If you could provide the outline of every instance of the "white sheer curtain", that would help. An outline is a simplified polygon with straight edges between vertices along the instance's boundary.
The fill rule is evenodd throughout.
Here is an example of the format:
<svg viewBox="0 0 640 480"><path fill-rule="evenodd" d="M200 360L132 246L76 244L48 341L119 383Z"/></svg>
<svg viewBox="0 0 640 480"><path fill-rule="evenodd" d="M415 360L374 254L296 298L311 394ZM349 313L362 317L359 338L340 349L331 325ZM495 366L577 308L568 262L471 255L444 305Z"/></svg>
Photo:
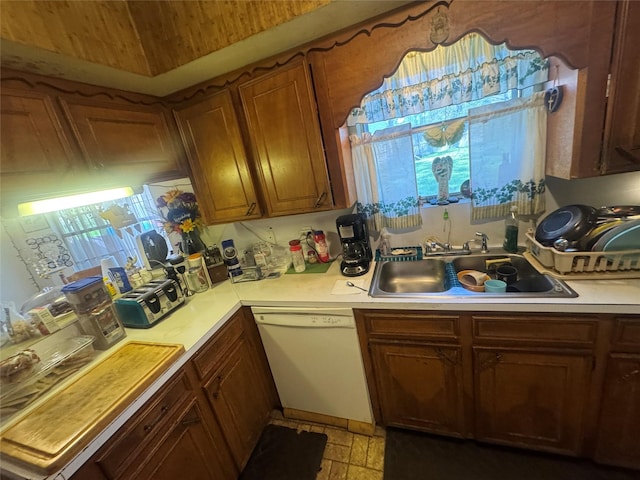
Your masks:
<svg viewBox="0 0 640 480"><path fill-rule="evenodd" d="M370 230L379 231L384 227L397 229L415 227L423 224L419 209L415 169L410 124L404 124L377 131L375 136L365 132L362 136L350 135L353 165L356 182L356 189L360 211L367 215Z"/></svg>
<svg viewBox="0 0 640 480"><path fill-rule="evenodd" d="M519 215L532 216L540 215L544 211L545 203L544 191L546 139L546 110L544 102L544 91L529 97L483 106L469 111L470 159L472 201L472 220L490 220L507 217L511 205L517 206Z"/></svg>
<svg viewBox="0 0 640 480"><path fill-rule="evenodd" d="M449 46L439 46L431 52L408 52L394 74L385 79L379 88L365 96L359 108L353 110L347 121L349 125L374 122L411 115L452 105L456 105L515 89L522 89L548 81L548 61L540 56L535 50L509 50L505 44L492 45L479 34L471 33Z"/></svg>

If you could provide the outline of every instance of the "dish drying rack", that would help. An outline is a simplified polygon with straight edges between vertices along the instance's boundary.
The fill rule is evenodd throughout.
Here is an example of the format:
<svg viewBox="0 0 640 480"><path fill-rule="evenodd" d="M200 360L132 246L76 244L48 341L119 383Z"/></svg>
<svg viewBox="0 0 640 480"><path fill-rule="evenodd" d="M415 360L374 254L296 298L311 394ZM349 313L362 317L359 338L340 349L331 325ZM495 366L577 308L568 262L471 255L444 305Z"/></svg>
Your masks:
<svg viewBox="0 0 640 480"><path fill-rule="evenodd" d="M634 278L640 278L640 249L602 252L590 252L586 251L570 252L561 252L551 247L546 247L539 243L528 231L525 242L527 249L523 255L540 273L549 274L557 278L568 280L625 279Z"/></svg>
<svg viewBox="0 0 640 480"><path fill-rule="evenodd" d="M391 248L389 254L385 255L382 254L379 249L376 248L375 261L411 261L422 260L423 256L422 252L422 248L419 246L404 246L406 247ZM395 254L392 252L397 252Z"/></svg>

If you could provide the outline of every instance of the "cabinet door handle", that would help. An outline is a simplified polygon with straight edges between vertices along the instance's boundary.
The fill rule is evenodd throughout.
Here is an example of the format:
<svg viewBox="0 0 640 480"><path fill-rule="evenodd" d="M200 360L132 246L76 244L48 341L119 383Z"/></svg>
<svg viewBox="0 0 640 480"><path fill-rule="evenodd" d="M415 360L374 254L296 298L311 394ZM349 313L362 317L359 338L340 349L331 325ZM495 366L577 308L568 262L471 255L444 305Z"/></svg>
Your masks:
<svg viewBox="0 0 640 480"><path fill-rule="evenodd" d="M620 380L626 382L632 380L632 378L640 374L640 369L636 369L624 375L620 378Z"/></svg>
<svg viewBox="0 0 640 480"><path fill-rule="evenodd" d="M254 211L256 207L256 202L252 202L249 207L245 215L246 216L250 216Z"/></svg>
<svg viewBox="0 0 640 480"><path fill-rule="evenodd" d="M630 150L638 150L638 145L626 148L622 146L616 146L614 150L628 161L635 164L640 164L640 158Z"/></svg>
<svg viewBox="0 0 640 480"><path fill-rule="evenodd" d="M318 208L323 202L327 195L327 193L326 192L322 192L318 198L317 198L313 208Z"/></svg>
<svg viewBox="0 0 640 480"><path fill-rule="evenodd" d="M158 417L152 423L148 424L143 427L145 432L148 433L157 425L166 414L169 410L169 406L165 405L163 405L161 409L161 411Z"/></svg>
<svg viewBox="0 0 640 480"><path fill-rule="evenodd" d="M216 379L215 381L216 383L212 393L213 398L216 399L218 398L220 393L222 381L223 379L222 375L219 375Z"/></svg>
<svg viewBox="0 0 640 480"><path fill-rule="evenodd" d="M453 358L445 353L441 348L436 348L435 351L437 356L441 359L446 363L450 365L454 366L458 364L458 356L456 352L454 352L453 357Z"/></svg>
<svg viewBox="0 0 640 480"><path fill-rule="evenodd" d="M183 426L187 426L193 424L200 423L201 421L202 420L198 417L194 417L196 418L188 418L181 421L181 425Z"/></svg>
<svg viewBox="0 0 640 480"><path fill-rule="evenodd" d="M499 353L495 353L494 356L489 358L482 362L481 361L480 367L479 365L480 370L485 370L489 368L491 368L498 364L502 359L502 355Z"/></svg>

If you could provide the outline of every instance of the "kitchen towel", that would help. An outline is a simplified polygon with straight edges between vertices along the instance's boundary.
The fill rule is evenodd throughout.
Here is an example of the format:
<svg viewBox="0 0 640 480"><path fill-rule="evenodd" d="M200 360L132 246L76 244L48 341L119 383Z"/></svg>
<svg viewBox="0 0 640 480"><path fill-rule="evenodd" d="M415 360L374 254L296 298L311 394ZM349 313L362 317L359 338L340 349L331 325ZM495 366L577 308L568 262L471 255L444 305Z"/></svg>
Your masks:
<svg viewBox="0 0 640 480"><path fill-rule="evenodd" d="M346 282L350 281L358 287L363 288L367 291L367 286L364 279L353 279L349 280L345 279L337 280L336 281L333 288L331 292L332 295L341 295L358 294L367 295L367 292L354 287L348 286Z"/></svg>
<svg viewBox="0 0 640 480"><path fill-rule="evenodd" d="M638 480L637 472L596 465L589 460L569 458L489 445L484 445L468 440L462 440L391 428L387 428L386 433L384 463L384 480L482 480L566 480L570 479L591 480Z"/></svg>
<svg viewBox="0 0 640 480"><path fill-rule="evenodd" d="M327 434L303 431L299 432L294 429L276 425L267 425L245 468L241 474L238 480L315 480L321 468L321 462L327 440Z"/></svg>

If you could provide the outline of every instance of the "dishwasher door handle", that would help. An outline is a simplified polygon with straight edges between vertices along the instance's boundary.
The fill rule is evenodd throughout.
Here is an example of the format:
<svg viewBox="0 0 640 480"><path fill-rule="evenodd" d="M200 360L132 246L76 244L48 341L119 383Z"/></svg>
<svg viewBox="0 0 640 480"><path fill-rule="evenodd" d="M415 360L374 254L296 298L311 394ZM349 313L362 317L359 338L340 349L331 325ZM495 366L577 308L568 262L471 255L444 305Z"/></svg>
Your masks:
<svg viewBox="0 0 640 480"><path fill-rule="evenodd" d="M313 314L303 315L279 314L254 314L255 320L258 325L264 325L297 328L340 328L355 329L355 321L353 317L349 316L333 316Z"/></svg>

